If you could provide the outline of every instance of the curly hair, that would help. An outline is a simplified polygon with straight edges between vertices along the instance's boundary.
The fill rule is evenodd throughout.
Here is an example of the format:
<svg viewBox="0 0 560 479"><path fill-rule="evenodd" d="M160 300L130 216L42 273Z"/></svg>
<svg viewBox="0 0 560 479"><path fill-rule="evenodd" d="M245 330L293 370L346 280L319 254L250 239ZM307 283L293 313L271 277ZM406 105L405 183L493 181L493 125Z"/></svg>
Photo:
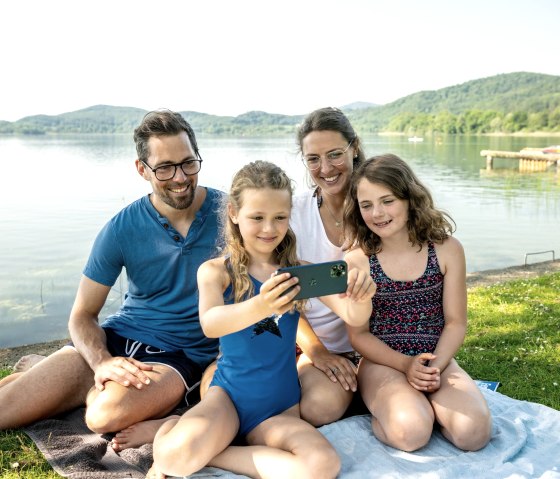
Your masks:
<svg viewBox="0 0 560 479"><path fill-rule="evenodd" d="M259 160L248 164L241 168L234 176L228 197L224 197L224 203L222 221L223 236L225 241L225 265L232 285L234 302L240 302L254 295L254 287L248 273L249 259L240 230L239 226L232 221L228 213L228 203L236 212L243 206L243 192L248 189L258 189L269 188L275 190L285 190L289 192L291 197L293 193L292 181L281 168L272 163ZM276 250L276 260L280 267L299 265L296 250L296 237L290 227ZM295 305L298 311L303 310L303 302L299 301Z"/></svg>
<svg viewBox="0 0 560 479"><path fill-rule="evenodd" d="M369 158L354 171L345 202L344 214L345 242L345 250L358 245L368 255L379 253L381 249L381 239L368 228L362 216L358 202L357 195L358 185L363 178L371 183L383 185L391 191L396 198L408 201L408 218L407 225L409 241L420 248L427 242L441 243L455 231L455 223L449 214L435 207L431 193L425 185L420 181L406 162L394 154L384 154Z"/></svg>

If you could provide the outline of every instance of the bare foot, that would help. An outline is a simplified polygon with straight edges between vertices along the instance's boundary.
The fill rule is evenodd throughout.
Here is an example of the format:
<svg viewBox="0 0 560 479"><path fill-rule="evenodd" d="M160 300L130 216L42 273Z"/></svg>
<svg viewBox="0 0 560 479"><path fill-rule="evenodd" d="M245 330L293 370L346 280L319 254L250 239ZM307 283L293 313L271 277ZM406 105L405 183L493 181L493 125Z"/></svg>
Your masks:
<svg viewBox="0 0 560 479"><path fill-rule="evenodd" d="M177 419L181 416L170 416L160 419L143 421L132 425L116 434L112 440L111 446L117 453L128 448L135 448L148 443L153 443L156 434L161 425L171 419Z"/></svg>
<svg viewBox="0 0 560 479"><path fill-rule="evenodd" d="M159 471L155 465L152 465L148 472L146 476L146 479L165 479L167 476L160 472Z"/></svg>
<svg viewBox="0 0 560 479"><path fill-rule="evenodd" d="M14 372L24 372L30 369L34 366L41 361L46 358L46 356L35 354L31 354L22 357L17 361L13 368Z"/></svg>

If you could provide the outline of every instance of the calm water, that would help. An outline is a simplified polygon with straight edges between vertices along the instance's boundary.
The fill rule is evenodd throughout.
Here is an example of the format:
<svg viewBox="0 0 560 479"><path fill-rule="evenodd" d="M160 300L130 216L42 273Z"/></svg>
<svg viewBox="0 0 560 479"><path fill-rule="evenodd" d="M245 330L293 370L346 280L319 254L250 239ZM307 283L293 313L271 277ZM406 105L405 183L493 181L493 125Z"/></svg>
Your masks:
<svg viewBox="0 0 560 479"><path fill-rule="evenodd" d="M0 138L0 222L2 229L0 236L0 348L65 337L67 320L83 267L96 233L109 218L127 204L150 191L150 185L137 174L134 165L135 152L131 136L73 136L50 138ZM409 143L406 138L374 136L365 140L366 155L393 152L409 161L422 180L430 187L437 203L451 214L459 227L456 234L466 249L468 272L524 264L525 253L553 250L560 256L560 177L553 168L541 173L520 173L514 160L495 160L495 170L485 171L485 160L479 153L481 149L518 150L526 146L542 147L559 143L559 138L455 138L427 139L422 143ZM297 158L294 139L221 139L200 137L199 142L204 163L200 176L201 184L227 190L233 173L244 163L258 159L273 161L282 166L296 182L298 191L305 188L304 169ZM112 291L107 312L114 310L120 301L125 281L121 281ZM552 254L529 256L529 262L549 260Z"/></svg>

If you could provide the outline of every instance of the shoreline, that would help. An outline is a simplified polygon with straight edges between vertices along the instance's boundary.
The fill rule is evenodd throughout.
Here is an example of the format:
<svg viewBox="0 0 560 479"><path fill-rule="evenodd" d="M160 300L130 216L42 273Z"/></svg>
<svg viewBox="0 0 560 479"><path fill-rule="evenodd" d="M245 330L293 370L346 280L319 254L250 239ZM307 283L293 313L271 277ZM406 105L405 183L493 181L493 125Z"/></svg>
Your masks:
<svg viewBox="0 0 560 479"><path fill-rule="evenodd" d="M533 278L546 274L560 271L560 259L518 266L514 266L498 269L487 270L478 272L467 273L467 287L469 290L476 287L485 287L509 281ZM49 355L67 343L69 339L60 339L51 341L6 348L0 348L0 368L8 369L13 367L16 361L22 356L29 354Z"/></svg>

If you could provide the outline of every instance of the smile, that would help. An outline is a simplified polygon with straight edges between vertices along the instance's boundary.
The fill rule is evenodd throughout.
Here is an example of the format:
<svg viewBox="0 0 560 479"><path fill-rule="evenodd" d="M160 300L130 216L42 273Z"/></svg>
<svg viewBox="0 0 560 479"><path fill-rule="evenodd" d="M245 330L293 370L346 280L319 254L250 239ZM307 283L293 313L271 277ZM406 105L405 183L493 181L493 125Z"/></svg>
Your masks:
<svg viewBox="0 0 560 479"><path fill-rule="evenodd" d="M375 226L381 228L382 228L390 224L392 220L389 220L384 222L378 223L374 223Z"/></svg>
<svg viewBox="0 0 560 479"><path fill-rule="evenodd" d="M336 181L340 175L340 173L334 176L328 177L323 177L323 180L328 183L331 183Z"/></svg>
<svg viewBox="0 0 560 479"><path fill-rule="evenodd" d="M177 188L169 188L169 192L170 191L174 193L182 193L188 190L188 186L183 186L185 187Z"/></svg>

